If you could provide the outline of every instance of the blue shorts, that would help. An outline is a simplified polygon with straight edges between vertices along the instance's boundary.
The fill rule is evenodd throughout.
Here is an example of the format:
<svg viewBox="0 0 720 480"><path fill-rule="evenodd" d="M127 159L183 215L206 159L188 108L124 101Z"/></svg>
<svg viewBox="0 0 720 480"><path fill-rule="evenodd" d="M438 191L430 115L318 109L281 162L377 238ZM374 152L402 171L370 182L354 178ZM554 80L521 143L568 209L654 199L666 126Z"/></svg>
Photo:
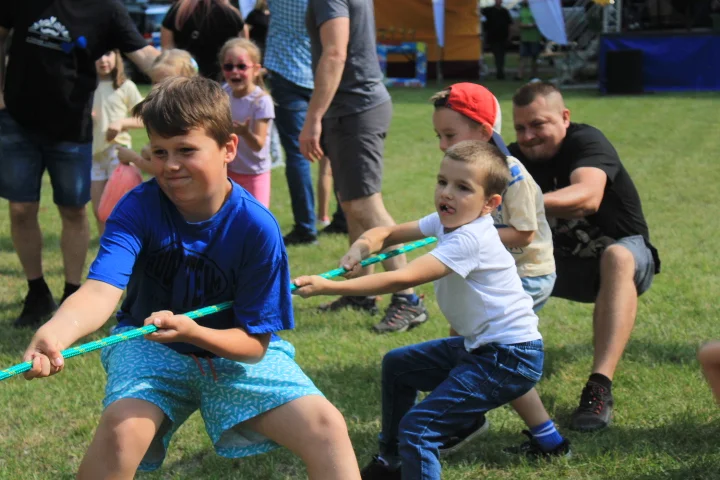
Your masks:
<svg viewBox="0 0 720 480"><path fill-rule="evenodd" d="M262 361L256 364L248 364L221 358L199 358L178 353L162 344L138 338L108 347L102 350L101 361L107 373L107 385L103 404L104 408L121 399L131 398L144 400L158 406L167 416L139 467L140 471L151 471L160 467L163 462L169 442L173 434L192 413L199 409L203 418L207 432L218 454L230 458L238 458L267 452L278 447L276 443L242 425L246 420L303 396L322 394L294 361L295 350L291 343L281 340L271 342ZM116 327L112 333L125 331L133 327Z"/></svg>
<svg viewBox="0 0 720 480"><path fill-rule="evenodd" d="M533 301L533 310L536 313L542 308L552 294L553 289L557 275L555 272L547 275L532 277L521 277L522 286L526 293L530 295Z"/></svg>
<svg viewBox="0 0 720 480"><path fill-rule="evenodd" d="M520 49L519 53L520 57L529 57L536 58L540 55L541 51L541 46L540 42L520 42Z"/></svg>
<svg viewBox="0 0 720 480"><path fill-rule="evenodd" d="M0 175L0 196L12 202L39 202L43 173L47 169L52 183L54 203L59 206L82 207L90 200L90 176L92 165L92 143L59 142L48 138L42 133L30 131L16 123L7 110L0 111Z"/></svg>

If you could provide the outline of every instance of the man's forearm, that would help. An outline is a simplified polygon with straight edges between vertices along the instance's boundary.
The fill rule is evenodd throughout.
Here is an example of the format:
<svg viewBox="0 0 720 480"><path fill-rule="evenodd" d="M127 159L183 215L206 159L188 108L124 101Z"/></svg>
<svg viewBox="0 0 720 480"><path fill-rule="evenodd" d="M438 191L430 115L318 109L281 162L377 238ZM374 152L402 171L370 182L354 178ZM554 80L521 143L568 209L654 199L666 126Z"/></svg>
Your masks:
<svg viewBox="0 0 720 480"><path fill-rule="evenodd" d="M553 192L544 194L544 203L546 216L564 219L569 219L582 218L597 212L598 205L591 205L591 200L586 189L576 185L572 185Z"/></svg>
<svg viewBox="0 0 720 480"><path fill-rule="evenodd" d="M335 52L329 51L322 54L315 72L314 90L310 100L306 117L308 122L316 122L320 121L329 108L332 101L337 91L343 73L345 62L345 55L341 52Z"/></svg>

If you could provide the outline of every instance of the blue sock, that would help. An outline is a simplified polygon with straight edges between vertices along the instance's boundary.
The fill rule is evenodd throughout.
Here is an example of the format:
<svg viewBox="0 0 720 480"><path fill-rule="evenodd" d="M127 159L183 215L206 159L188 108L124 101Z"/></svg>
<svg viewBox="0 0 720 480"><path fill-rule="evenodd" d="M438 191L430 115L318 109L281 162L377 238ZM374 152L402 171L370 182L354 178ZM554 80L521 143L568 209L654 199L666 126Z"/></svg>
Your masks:
<svg viewBox="0 0 720 480"><path fill-rule="evenodd" d="M420 300L420 298L417 294L413 293L411 294L395 294L393 295L402 298L412 305L418 305Z"/></svg>
<svg viewBox="0 0 720 480"><path fill-rule="evenodd" d="M538 443L541 449L546 452L551 451L561 444L564 440L563 438L556 429L554 422L551 420L535 427L530 428L530 431L533 437Z"/></svg>

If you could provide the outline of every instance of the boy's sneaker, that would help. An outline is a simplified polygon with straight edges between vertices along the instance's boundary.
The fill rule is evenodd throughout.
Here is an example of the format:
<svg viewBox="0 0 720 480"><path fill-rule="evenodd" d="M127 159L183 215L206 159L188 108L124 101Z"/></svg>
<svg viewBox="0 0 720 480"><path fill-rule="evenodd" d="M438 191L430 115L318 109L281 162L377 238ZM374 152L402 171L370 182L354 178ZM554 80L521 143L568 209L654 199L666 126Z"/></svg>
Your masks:
<svg viewBox="0 0 720 480"><path fill-rule="evenodd" d="M489 430L489 422L483 414L482 416L475 421L472 426L459 432L448 440L443 446L439 448L439 453L441 457L451 455L455 453L471 442L475 439L481 436Z"/></svg>
<svg viewBox="0 0 720 480"><path fill-rule="evenodd" d="M428 312L424 306L423 297L421 296L417 305L412 305L404 298L397 295L393 295L384 317L382 321L373 327L375 333L403 332L413 328L427 321L429 317Z"/></svg>
<svg viewBox="0 0 720 480"><path fill-rule="evenodd" d="M317 236L313 234L302 232L293 227L293 230L283 237L283 239L285 246L298 245L314 245L318 243Z"/></svg>
<svg viewBox="0 0 720 480"><path fill-rule="evenodd" d="M373 457L372 461L361 470L361 480L401 480L401 470L400 468L392 470L387 463L382 460L378 455Z"/></svg>
<svg viewBox="0 0 720 480"><path fill-rule="evenodd" d="M52 296L51 291L43 293L38 293L28 292L24 301L24 305L20 316L14 321L13 326L18 327L29 327L34 328L39 326L50 318L58 307Z"/></svg>
<svg viewBox="0 0 720 480"><path fill-rule="evenodd" d="M588 381L582 392L579 406L571 416L570 428L574 430L585 432L590 432L600 430L607 427L611 422L612 413L614 404L613 396L604 386L592 381Z"/></svg>
<svg viewBox="0 0 720 480"><path fill-rule="evenodd" d="M322 312L332 312L349 308L356 310L368 312L372 315L378 314L379 310L377 306L377 297L371 296L342 296L333 301L320 306L319 309Z"/></svg>
<svg viewBox="0 0 720 480"><path fill-rule="evenodd" d="M525 442L521 445L504 449L504 453L515 455L522 455L532 459L539 459L543 458L548 459L555 457L564 458L571 458L572 453L569 440L565 438L561 444L549 451L544 451L541 449L539 444L529 431L523 429L523 433L529 437L529 441Z"/></svg>

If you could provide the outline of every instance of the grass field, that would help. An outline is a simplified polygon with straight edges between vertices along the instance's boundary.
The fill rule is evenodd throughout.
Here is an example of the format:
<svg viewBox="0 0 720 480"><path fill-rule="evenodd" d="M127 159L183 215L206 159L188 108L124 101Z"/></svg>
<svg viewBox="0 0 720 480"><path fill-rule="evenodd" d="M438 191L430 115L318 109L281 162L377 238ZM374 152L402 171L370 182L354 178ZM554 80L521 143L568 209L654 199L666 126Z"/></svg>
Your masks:
<svg viewBox="0 0 720 480"><path fill-rule="evenodd" d="M566 428L591 365L591 306L552 299L541 313L541 330L547 347L545 374L538 387L549 411L573 443L573 459L536 464L503 455L501 448L523 441L521 420L507 407L490 413L491 432L469 449L444 463L444 479L609 479L720 478L720 416L695 360L696 349L703 341L720 336L718 304L720 293L719 227L720 179L720 121L718 115L720 95L650 95L639 97L602 97L593 92L569 92L566 98L575 120L596 125L611 139L638 187L653 240L663 259L663 271L639 305L636 328L614 381L616 412L612 428L598 434L575 434ZM97 352L69 360L63 374L43 381L27 382L18 378L0 383L0 479L71 479L90 441L100 415L105 379ZM392 348L445 335L448 327L439 310L430 286L423 286L432 320L422 327L405 334L377 336L369 328L377 320L355 312L320 316L314 308L326 299L295 300L297 330L282 335L296 346L300 365L345 416L360 464L365 464L375 452L380 420L380 359ZM432 192L439 156L430 121L431 109L427 101L433 90L392 90L395 108L391 132L387 141L384 195L387 208L398 222L417 219L433 209ZM303 464L286 450L241 460L229 460L215 456L198 414L193 416L177 433L162 470L138 476L147 479L305 479ZM9 236L10 228L6 202L0 200L0 367L17 363L33 332L13 329L10 324L19 313L27 286ZM45 237L44 265L48 282L58 298L64 283L59 245L60 223L46 178L40 217ZM346 248L344 237L322 238L320 246L289 248L292 274L318 273L334 267ZM273 171L272 209L285 232L293 225L283 169ZM513 84L490 84L502 103L505 139L513 139L510 102ZM94 257L98 240L93 240L89 259ZM144 142L143 133L135 136L137 148ZM111 322L95 338L106 335Z"/></svg>

